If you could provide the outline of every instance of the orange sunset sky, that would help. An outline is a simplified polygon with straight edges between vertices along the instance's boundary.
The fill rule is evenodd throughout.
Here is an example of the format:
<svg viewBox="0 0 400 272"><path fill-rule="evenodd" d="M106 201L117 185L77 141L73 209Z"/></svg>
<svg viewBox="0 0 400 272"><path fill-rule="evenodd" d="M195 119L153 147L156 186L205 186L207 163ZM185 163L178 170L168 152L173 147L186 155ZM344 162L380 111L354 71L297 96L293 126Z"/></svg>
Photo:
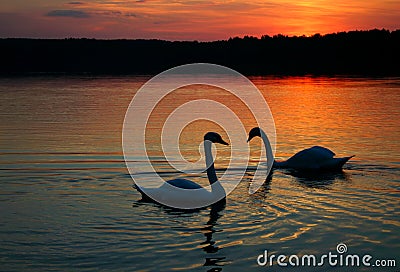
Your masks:
<svg viewBox="0 0 400 272"><path fill-rule="evenodd" d="M309 35L317 33L325 34L341 31L374 29L374 28L394 30L400 28L400 0L335 0L311 0L307 1L279 0L260 1L224 0L205 1L199 0L138 0L132 1L110 0L99 0L95 1L75 0L68 1L56 0L38 0L34 1L20 0L1 0L0 5L0 37L64 38L71 37L103 38L107 39L122 38L132 39L141 38L149 38L173 40L193 40L206 41L222 39L237 36L251 35L259 37L264 34L273 35L281 33L287 35Z"/></svg>

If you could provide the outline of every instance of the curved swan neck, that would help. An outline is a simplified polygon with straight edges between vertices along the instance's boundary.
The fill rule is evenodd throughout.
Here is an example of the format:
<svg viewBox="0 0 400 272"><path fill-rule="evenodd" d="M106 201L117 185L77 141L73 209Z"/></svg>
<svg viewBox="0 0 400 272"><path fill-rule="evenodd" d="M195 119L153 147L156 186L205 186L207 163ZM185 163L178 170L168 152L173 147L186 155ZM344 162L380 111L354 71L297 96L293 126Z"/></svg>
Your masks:
<svg viewBox="0 0 400 272"><path fill-rule="evenodd" d="M215 183L218 179L216 175L215 169L214 166L214 161L213 159L211 147L212 147L212 142L207 140L204 142L205 155L206 159L207 174L210 184L211 184Z"/></svg>
<svg viewBox="0 0 400 272"><path fill-rule="evenodd" d="M260 134L262 139L265 146L266 152L267 162L269 166L271 164L272 166L276 165L276 164L272 150L270 142L267 135L266 134L261 128L260 130Z"/></svg>

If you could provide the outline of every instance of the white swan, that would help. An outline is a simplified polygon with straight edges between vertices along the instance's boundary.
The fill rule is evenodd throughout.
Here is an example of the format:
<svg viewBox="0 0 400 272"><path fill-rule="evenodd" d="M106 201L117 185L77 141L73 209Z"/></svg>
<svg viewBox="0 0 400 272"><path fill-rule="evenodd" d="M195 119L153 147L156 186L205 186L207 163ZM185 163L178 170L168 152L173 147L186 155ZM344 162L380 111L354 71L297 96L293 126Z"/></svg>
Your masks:
<svg viewBox="0 0 400 272"><path fill-rule="evenodd" d="M273 155L269 140L267 136L263 130L255 126L249 133L248 142L253 138L257 136L262 138L266 149L267 155L267 159L272 157L273 161L273 168L289 168L299 170L340 170L347 161L355 155L341 158L334 158L335 153L328 149L320 146L314 146L310 148L302 150L291 157L288 160L280 162L275 161Z"/></svg>
<svg viewBox="0 0 400 272"><path fill-rule="evenodd" d="M204 135L204 147L206 160L207 174L208 179L211 186L211 191L190 180L184 179L175 179L166 181L164 184L157 188L141 188L135 184L136 189L141 193L142 199L155 202L162 204L170 203L172 199L175 207L186 208L190 206L189 208L200 205L205 202L213 203L222 199L225 199L225 190L219 182L215 171L211 148L212 148L212 143L219 143L225 145L230 145L226 142L225 142L219 134L214 132L209 132ZM190 189L194 191L189 193L183 189Z"/></svg>

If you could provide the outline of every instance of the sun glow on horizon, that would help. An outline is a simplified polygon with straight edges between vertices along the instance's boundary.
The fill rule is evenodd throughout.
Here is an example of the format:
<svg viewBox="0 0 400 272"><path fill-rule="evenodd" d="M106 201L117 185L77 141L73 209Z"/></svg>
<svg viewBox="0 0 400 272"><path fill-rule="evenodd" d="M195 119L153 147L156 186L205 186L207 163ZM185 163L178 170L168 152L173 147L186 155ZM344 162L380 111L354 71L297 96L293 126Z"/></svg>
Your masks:
<svg viewBox="0 0 400 272"><path fill-rule="evenodd" d="M351 2L339 0L334 3L324 0L295 1L291 0L284 2L276 0L263 1L257 0L250 3L240 0L223 1L219 0L210 1L194 0L187 1L179 0L172 1L160 0L140 0L125 2L117 0L81 1L42 0L35 3L23 4L9 0L5 0L0 5L0 37L29 37L52 38L77 37L98 38L151 38L173 40L214 40L247 35L256 36L281 34L288 35L311 35L317 33L323 34L343 31L382 28L393 30L400 28L400 2L373 0L368 2L357 0Z"/></svg>

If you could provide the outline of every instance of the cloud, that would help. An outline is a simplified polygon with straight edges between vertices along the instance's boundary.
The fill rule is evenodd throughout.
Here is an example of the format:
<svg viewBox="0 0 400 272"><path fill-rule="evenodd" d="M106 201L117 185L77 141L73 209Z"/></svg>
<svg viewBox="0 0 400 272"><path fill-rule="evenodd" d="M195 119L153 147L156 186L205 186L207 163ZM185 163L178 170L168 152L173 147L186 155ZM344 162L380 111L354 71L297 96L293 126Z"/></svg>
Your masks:
<svg viewBox="0 0 400 272"><path fill-rule="evenodd" d="M71 2L68 2L69 5L81 5L85 4L82 2L75 1Z"/></svg>
<svg viewBox="0 0 400 272"><path fill-rule="evenodd" d="M126 13L125 12L124 16L129 17L139 17L134 13L128 13L130 12Z"/></svg>
<svg viewBox="0 0 400 272"><path fill-rule="evenodd" d="M122 12L120 11L97 11L92 13L95 13L93 14L99 15L114 16L121 16L122 14Z"/></svg>
<svg viewBox="0 0 400 272"><path fill-rule="evenodd" d="M130 12L126 12L115 10L107 10L103 11L94 11L90 13L93 15L105 16L116 17L138 17L138 15L134 13Z"/></svg>
<svg viewBox="0 0 400 272"><path fill-rule="evenodd" d="M82 11L74 10L52 10L46 14L46 16L55 17L62 17L81 18L87 18L91 16L87 13Z"/></svg>

